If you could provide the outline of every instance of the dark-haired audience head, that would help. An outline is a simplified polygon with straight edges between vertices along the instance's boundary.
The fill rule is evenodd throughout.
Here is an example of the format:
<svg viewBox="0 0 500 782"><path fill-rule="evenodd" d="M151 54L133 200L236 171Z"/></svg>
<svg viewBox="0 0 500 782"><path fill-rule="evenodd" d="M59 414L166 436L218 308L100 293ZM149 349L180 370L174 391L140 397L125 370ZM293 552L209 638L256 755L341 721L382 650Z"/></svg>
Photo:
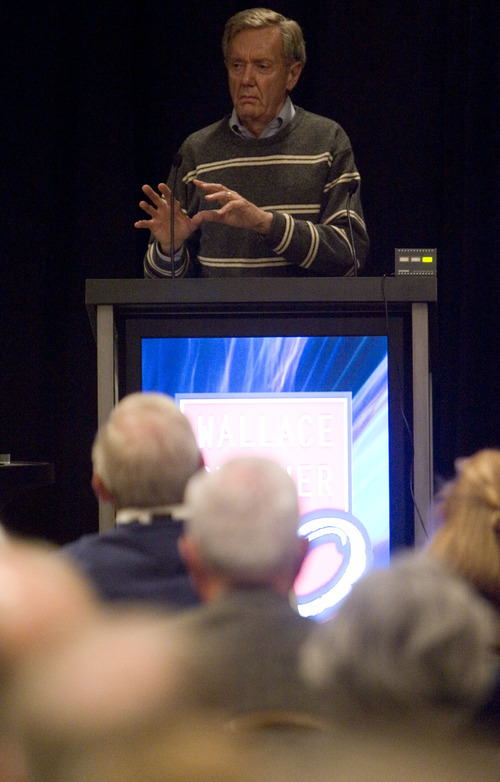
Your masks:
<svg viewBox="0 0 500 782"><path fill-rule="evenodd" d="M438 527L428 546L429 552L447 564L468 581L500 611L500 450L484 449L467 458L456 460L456 476L445 484L436 497L434 505L434 518Z"/></svg>
<svg viewBox="0 0 500 782"><path fill-rule="evenodd" d="M92 450L93 475L92 484L95 492L101 499L111 502L118 508L164 508L181 502L186 482L204 463L189 421L169 396L153 392L148 393L133 393L123 398L112 411L107 422L98 430Z"/></svg>
<svg viewBox="0 0 500 782"><path fill-rule="evenodd" d="M188 482L181 512L186 531L180 543L182 552L202 599L207 600L229 586L264 586L286 595L292 587L307 550L307 541L299 537L297 533L300 519L297 491L293 480L284 469L272 460L250 456L231 459L214 472L201 471Z"/></svg>
<svg viewBox="0 0 500 782"><path fill-rule="evenodd" d="M495 676L496 662L493 650L495 631L494 615L489 604L462 579L426 553L409 553L394 559L390 568L370 571L356 583L335 616L308 645L304 652L304 668L307 677L331 692L332 705L356 716L381 716L433 714L461 719L470 715L486 698Z"/></svg>

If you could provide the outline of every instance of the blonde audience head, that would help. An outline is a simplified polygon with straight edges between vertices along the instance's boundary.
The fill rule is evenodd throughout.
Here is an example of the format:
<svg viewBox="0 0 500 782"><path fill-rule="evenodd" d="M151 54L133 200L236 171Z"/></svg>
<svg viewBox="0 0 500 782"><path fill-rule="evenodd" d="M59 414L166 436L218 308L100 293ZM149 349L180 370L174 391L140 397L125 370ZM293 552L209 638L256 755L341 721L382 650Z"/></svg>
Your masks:
<svg viewBox="0 0 500 782"><path fill-rule="evenodd" d="M428 546L429 552L446 563L469 582L500 611L500 450L484 449L467 458L456 460L456 476L444 485L435 500L434 517L438 527Z"/></svg>

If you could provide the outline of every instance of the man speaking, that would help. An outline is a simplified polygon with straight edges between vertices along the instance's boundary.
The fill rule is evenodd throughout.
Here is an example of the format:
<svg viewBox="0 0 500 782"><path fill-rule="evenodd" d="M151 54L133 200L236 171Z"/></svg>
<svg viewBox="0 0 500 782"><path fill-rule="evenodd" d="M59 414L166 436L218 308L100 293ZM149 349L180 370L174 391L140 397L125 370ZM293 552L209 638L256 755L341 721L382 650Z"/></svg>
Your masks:
<svg viewBox="0 0 500 782"><path fill-rule="evenodd" d="M140 207L149 216L136 222L135 227L150 229L150 240L144 261L144 274L149 277L175 277L346 276L357 274L365 261L369 244L360 200L359 177L349 139L336 121L310 113L292 103L290 95L299 78L306 60L303 33L298 23L268 9L258 8L238 12L226 23L222 44L233 108L231 115L189 136L182 144L166 183L160 183L157 190L145 184L142 189L148 200L141 200Z"/></svg>

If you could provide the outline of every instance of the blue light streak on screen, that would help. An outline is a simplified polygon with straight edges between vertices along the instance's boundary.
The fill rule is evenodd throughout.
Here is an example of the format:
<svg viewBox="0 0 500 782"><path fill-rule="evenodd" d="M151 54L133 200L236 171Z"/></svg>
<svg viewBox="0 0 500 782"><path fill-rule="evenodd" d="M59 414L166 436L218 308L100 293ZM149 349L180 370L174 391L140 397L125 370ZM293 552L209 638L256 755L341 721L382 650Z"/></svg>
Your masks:
<svg viewBox="0 0 500 782"><path fill-rule="evenodd" d="M230 393L271 391L312 392L349 390L355 395L387 355L387 337L244 337L168 338L143 338L142 343L142 374L143 390L161 390L172 395L176 393Z"/></svg>

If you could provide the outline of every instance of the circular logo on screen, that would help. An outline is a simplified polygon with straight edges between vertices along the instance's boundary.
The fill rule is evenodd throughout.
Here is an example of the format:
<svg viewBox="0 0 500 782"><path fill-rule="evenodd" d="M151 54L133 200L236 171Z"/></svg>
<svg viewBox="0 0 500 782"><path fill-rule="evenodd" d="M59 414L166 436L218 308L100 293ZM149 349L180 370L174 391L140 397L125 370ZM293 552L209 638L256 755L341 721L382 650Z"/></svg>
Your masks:
<svg viewBox="0 0 500 782"><path fill-rule="evenodd" d="M300 614L324 621L332 616L336 607L349 592L353 583L365 572L372 562L372 546L367 531L360 521L352 514L334 509L323 509L306 514L302 519L298 534L309 539L309 549L300 572L295 582L295 591Z"/></svg>

